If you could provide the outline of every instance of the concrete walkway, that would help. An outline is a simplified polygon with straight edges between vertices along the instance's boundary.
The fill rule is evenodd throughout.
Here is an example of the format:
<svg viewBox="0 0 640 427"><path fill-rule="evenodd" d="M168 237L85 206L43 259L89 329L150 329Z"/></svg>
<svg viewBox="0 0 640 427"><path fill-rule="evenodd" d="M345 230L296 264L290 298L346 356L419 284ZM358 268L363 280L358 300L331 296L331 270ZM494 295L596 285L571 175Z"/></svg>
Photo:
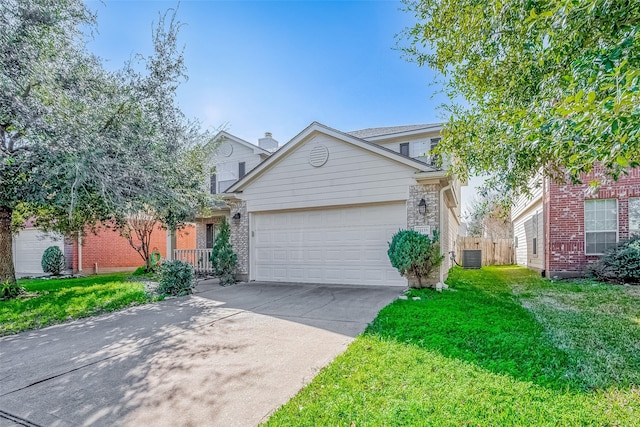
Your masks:
<svg viewBox="0 0 640 427"><path fill-rule="evenodd" d="M398 296L403 288L252 283L223 288L211 282L200 283L196 295L133 308L107 315L7 337L0 339L0 426L145 426L253 426L267 419L272 412L294 395L357 336L382 308Z"/></svg>

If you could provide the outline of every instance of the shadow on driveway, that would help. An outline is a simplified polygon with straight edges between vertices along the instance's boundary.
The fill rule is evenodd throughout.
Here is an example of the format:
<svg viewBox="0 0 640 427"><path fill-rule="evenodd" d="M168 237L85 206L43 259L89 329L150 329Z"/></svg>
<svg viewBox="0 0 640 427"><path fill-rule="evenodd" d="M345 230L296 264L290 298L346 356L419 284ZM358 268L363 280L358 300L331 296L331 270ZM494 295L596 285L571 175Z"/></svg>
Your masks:
<svg viewBox="0 0 640 427"><path fill-rule="evenodd" d="M265 420L271 412L284 403L351 342L375 316L379 310L393 300L403 289L397 288L252 283L223 288L211 282L202 282L194 296L169 300L0 339L0 425L81 426L146 425L161 426L251 426Z"/></svg>
<svg viewBox="0 0 640 427"><path fill-rule="evenodd" d="M198 296L218 302L223 308L239 309L295 322L334 332L354 338L364 331L367 324L372 321L380 310L396 298L405 288L399 287L328 285L259 282L240 283L229 287L220 287L215 280L208 280L200 283L196 291Z"/></svg>

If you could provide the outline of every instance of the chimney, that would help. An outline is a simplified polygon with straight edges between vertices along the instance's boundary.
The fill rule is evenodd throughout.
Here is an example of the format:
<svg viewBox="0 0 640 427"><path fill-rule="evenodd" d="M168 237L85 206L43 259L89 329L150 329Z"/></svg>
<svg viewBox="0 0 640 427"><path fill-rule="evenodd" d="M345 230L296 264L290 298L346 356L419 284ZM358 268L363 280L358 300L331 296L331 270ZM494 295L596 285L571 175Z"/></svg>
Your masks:
<svg viewBox="0 0 640 427"><path fill-rule="evenodd" d="M278 148L278 141L273 138L271 132L265 132L265 134L264 138L260 138L258 141L258 146L270 152L275 152Z"/></svg>

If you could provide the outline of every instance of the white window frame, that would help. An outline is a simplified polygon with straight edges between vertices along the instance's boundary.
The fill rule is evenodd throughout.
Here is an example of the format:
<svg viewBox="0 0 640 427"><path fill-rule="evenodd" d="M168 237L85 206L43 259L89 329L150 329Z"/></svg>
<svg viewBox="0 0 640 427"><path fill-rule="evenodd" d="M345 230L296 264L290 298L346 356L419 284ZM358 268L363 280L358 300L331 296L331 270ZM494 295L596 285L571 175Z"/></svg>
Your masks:
<svg viewBox="0 0 640 427"><path fill-rule="evenodd" d="M604 252L594 252L592 253L588 252L587 234L592 233L609 233L615 231L616 235L616 245L619 241L619 204L618 199L608 198L604 199L588 199L584 200L583 212L584 240L584 251L585 255L592 256L604 255ZM589 203L605 202L613 199L616 203L616 225L615 230L610 229L594 230L587 230L586 208Z"/></svg>
<svg viewBox="0 0 640 427"><path fill-rule="evenodd" d="M630 197L628 200L628 229L629 237L631 237L635 234L636 234L640 235L640 217L636 218L635 221L637 225L638 229L632 229L631 227L632 223L631 212L631 207L632 203L638 203L640 206L640 197Z"/></svg>

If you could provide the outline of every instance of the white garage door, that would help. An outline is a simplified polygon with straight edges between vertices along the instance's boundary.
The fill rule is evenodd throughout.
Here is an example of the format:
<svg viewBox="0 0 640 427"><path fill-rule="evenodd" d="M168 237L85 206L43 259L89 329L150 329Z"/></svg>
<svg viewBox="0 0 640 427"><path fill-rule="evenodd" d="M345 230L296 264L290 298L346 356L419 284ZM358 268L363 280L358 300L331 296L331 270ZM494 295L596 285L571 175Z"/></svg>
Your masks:
<svg viewBox="0 0 640 427"><path fill-rule="evenodd" d="M393 235L401 228L406 228L406 206L402 203L395 204L276 213L253 213L252 268L252 278L259 281L275 281L367 285L407 285L406 280L391 266L387 255L388 243Z"/></svg>
<svg viewBox="0 0 640 427"><path fill-rule="evenodd" d="M64 242L61 236L54 234L46 234L36 229L24 229L14 236L13 244L14 254L14 262L15 270L18 275L32 275L43 274L41 263L41 259L44 252L49 246L57 246L64 251Z"/></svg>

